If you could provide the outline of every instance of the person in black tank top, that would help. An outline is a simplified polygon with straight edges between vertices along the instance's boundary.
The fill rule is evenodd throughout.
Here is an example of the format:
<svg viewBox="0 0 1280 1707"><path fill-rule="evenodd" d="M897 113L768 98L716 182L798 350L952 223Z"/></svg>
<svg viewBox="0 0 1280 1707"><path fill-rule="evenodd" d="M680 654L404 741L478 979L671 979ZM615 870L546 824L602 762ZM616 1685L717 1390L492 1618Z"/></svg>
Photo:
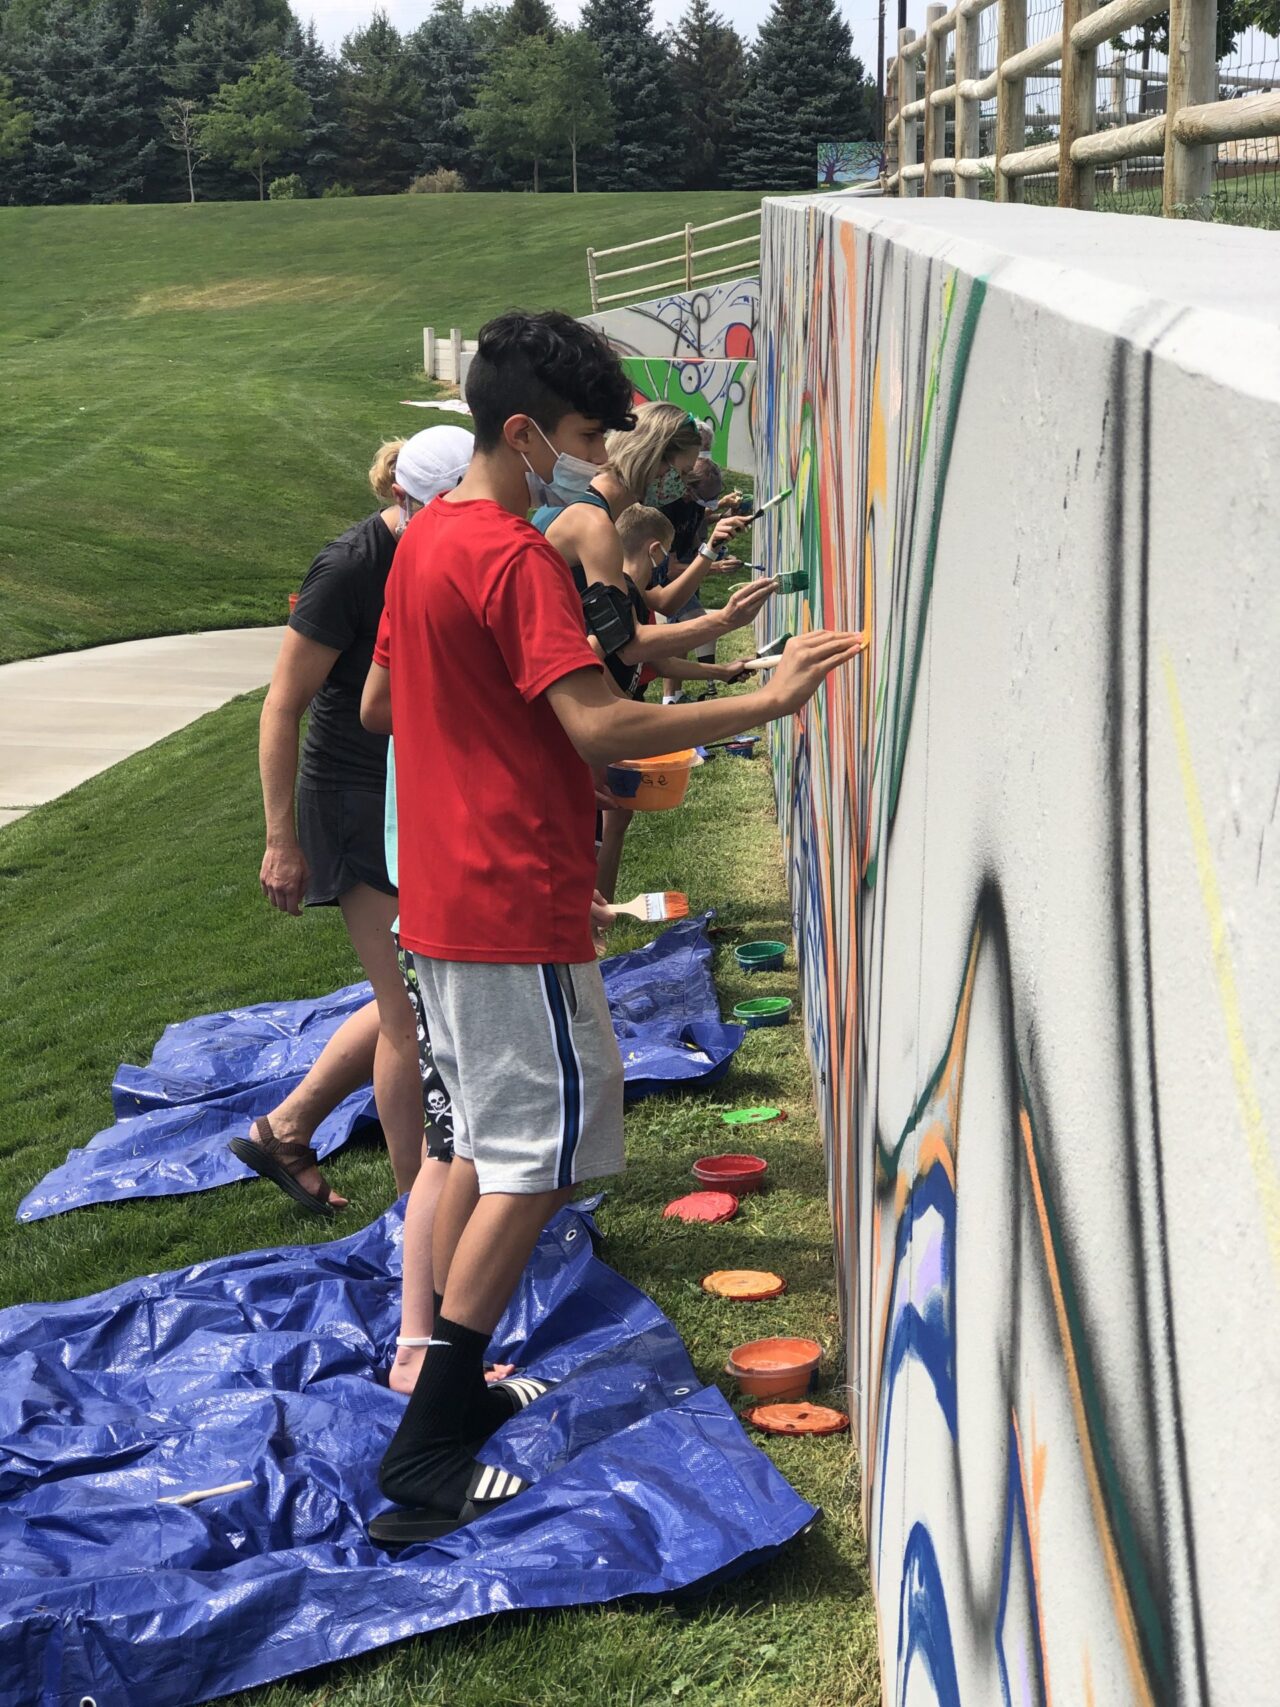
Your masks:
<svg viewBox="0 0 1280 1707"><path fill-rule="evenodd" d="M423 1122L414 1017L401 981L390 927L397 908L395 888L388 876L383 843L387 738L364 730L358 712L397 540L411 513L433 495L432 480L443 469L448 486L462 475L470 459L471 435L461 428L436 427L405 441L384 443L370 471L370 484L385 506L322 549L309 570L290 618L260 718L259 757L266 823L266 847L260 871L261 891L274 907L296 916L304 906L338 906L375 998L340 1026L300 1085L274 1109L251 1123L246 1137L232 1141L233 1154L315 1213L327 1216L346 1206L320 1174L310 1140L320 1122L344 1098L374 1076L379 1110L399 1193L410 1188L421 1161ZM299 755L299 726L309 711L309 726Z"/></svg>

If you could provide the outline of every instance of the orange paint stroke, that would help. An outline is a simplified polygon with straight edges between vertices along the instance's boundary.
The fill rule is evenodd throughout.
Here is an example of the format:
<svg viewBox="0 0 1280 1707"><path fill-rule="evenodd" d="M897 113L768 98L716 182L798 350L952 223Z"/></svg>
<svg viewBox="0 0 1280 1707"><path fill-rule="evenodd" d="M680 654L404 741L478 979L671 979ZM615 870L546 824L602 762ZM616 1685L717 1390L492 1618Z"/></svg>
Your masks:
<svg viewBox="0 0 1280 1707"><path fill-rule="evenodd" d="M1076 1360L1033 1142L1029 1116L1025 1108L1020 1111L1020 1127L1060 1335L1072 1405L1096 1527L1103 1549L1104 1565L1136 1700L1154 1707L1154 1701L1142 1661L1133 1614L1120 1567L1090 1437Z"/></svg>
<svg viewBox="0 0 1280 1707"><path fill-rule="evenodd" d="M1032 1556L1029 1562L1034 1591L1045 1707L1052 1707L1052 1694L1048 1674L1048 1656L1039 1565L1039 1498L1043 1488L1044 1458L1045 1449L1035 1445L1034 1407L1032 1429L1032 1476L1030 1488L1027 1480L1025 1459L1016 1407L1011 1411L1024 1509L1027 1514Z"/></svg>

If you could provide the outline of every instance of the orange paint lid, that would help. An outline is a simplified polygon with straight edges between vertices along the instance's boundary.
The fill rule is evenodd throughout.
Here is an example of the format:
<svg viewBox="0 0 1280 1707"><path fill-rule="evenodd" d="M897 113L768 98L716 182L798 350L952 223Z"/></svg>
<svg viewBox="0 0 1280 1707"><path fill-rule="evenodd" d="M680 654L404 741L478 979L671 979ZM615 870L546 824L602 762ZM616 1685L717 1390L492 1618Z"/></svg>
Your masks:
<svg viewBox="0 0 1280 1707"><path fill-rule="evenodd" d="M779 1296L786 1288L785 1280L779 1275L766 1271L737 1269L714 1272L706 1276L702 1282L703 1289L710 1294L740 1301L759 1301Z"/></svg>
<svg viewBox="0 0 1280 1707"><path fill-rule="evenodd" d="M849 1416L845 1413L830 1407L802 1402L758 1405L745 1411L743 1415L748 1422L765 1432L784 1435L825 1435L843 1432L849 1428Z"/></svg>

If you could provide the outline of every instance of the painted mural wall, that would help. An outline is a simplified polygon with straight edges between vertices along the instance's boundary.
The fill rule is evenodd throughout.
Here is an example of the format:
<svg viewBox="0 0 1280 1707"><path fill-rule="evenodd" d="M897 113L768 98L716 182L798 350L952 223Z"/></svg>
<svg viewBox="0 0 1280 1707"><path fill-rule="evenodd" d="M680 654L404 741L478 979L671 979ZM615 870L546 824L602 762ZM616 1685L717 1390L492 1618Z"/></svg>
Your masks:
<svg viewBox="0 0 1280 1707"><path fill-rule="evenodd" d="M773 753L814 1077L826 1142L886 1702L971 1707L1202 1703L1251 1707L1280 1700L1280 906L1280 277L1271 236L1219 227L939 201L893 204L820 198L766 204L758 388L759 491L797 490L771 517L763 554L775 569L808 569L809 595L777 601L774 630L824 625L870 630L870 650L776 738Z"/></svg>
<svg viewBox="0 0 1280 1707"><path fill-rule="evenodd" d="M639 402L660 400L680 403L698 418L713 420L717 432L712 454L721 465L744 472L754 468L752 416L760 293L758 278L748 278L582 317L602 330L623 358Z"/></svg>

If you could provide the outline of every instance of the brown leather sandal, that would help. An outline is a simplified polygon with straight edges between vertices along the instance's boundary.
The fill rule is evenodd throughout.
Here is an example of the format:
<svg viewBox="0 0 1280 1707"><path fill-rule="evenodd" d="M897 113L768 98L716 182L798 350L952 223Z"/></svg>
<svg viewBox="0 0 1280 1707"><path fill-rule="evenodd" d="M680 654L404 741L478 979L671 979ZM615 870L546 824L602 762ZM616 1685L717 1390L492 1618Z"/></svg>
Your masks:
<svg viewBox="0 0 1280 1707"><path fill-rule="evenodd" d="M313 1148L299 1142L282 1141L276 1138L266 1117L258 1117L251 1125L251 1132L255 1125L261 1134L261 1142L256 1142L251 1138L236 1138L229 1141L228 1148L237 1159L262 1177L271 1181L308 1212L330 1219L337 1213L330 1202L331 1188L322 1178L320 1192L310 1192L300 1185L296 1176L309 1167L318 1166L318 1158Z"/></svg>

